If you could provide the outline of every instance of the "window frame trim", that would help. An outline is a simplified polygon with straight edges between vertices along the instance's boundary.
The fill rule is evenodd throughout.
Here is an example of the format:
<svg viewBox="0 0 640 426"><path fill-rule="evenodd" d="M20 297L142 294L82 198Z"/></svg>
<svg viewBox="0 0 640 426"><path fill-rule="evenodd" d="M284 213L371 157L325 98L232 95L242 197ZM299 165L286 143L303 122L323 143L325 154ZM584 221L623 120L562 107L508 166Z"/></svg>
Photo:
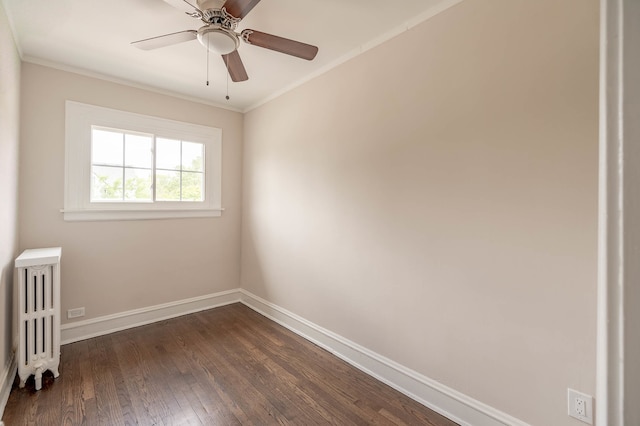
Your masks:
<svg viewBox="0 0 640 426"><path fill-rule="evenodd" d="M222 129L97 106L67 100L65 107L65 182L64 207L61 211L65 221L110 220L133 220L201 217L220 217L223 210L221 204L222 150ZM91 203L90 197L91 149L91 126L98 126L152 134L156 137L163 137L201 143L205 144L205 202L189 201L171 202L165 201L143 202L107 202Z"/></svg>

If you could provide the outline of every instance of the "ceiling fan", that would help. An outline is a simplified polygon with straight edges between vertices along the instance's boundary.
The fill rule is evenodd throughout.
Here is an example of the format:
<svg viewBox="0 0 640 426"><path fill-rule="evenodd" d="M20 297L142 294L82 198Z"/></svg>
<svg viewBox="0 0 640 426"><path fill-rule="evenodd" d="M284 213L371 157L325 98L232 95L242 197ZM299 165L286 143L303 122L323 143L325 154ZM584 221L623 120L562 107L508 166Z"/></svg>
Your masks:
<svg viewBox="0 0 640 426"><path fill-rule="evenodd" d="M246 43L308 60L313 60L318 52L318 47L251 29L245 29L238 33L234 32L240 21L258 4L260 0L184 0L163 0L167 3L183 11L192 17L201 20L205 25L196 30L181 31L132 42L134 46L144 50L150 50L196 39L206 48L210 51L221 55L233 82L248 81L248 76L237 50L241 40Z"/></svg>

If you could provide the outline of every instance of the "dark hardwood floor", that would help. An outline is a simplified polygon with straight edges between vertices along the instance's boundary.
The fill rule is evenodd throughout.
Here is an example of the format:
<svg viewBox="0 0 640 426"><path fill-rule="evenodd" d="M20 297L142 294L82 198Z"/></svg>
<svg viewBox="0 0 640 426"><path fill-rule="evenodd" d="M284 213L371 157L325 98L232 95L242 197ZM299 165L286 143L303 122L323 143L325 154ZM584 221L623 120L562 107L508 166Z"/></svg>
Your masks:
<svg viewBox="0 0 640 426"><path fill-rule="evenodd" d="M43 390L35 392L32 377L24 389L19 389L16 380L3 417L6 426L25 425L246 425L381 424L450 426L454 423L358 370L313 344L241 304L234 304L63 346L59 378L54 380L49 372L43 377Z"/></svg>

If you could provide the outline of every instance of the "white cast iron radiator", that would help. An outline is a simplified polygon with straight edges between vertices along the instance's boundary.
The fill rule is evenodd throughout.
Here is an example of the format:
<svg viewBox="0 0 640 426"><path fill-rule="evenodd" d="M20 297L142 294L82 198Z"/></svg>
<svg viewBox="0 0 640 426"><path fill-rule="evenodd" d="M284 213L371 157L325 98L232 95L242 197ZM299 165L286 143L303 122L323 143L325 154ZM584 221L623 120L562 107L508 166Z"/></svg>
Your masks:
<svg viewBox="0 0 640 426"><path fill-rule="evenodd" d="M54 378L59 376L58 370L60 358L60 269L61 247L25 250L15 261L19 299L18 304L19 337L18 354L18 373L20 380L19 386L24 388L26 379L31 375L35 375L35 389L40 390L42 386L42 375L44 371L49 370L53 372Z"/></svg>

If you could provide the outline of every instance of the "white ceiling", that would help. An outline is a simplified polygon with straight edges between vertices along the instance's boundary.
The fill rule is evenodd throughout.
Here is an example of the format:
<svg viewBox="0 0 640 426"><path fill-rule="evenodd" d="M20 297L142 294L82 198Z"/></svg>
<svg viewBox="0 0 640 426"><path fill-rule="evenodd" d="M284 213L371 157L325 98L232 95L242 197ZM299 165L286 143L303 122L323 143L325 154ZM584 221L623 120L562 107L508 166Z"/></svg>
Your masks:
<svg viewBox="0 0 640 426"><path fill-rule="evenodd" d="M237 31L249 28L319 46L318 56L311 62L243 43L238 50L249 76L249 81L236 83L228 81L230 101L226 101L227 73L221 58L211 54L209 62L210 85L206 86L206 49L195 40L146 52L132 46L130 42L155 36L200 27L202 22L187 15L162 0L2 0L12 26L23 59L100 75L238 110L246 110L326 70L365 49L427 18L440 10L462 0L263 0L240 22Z"/></svg>

